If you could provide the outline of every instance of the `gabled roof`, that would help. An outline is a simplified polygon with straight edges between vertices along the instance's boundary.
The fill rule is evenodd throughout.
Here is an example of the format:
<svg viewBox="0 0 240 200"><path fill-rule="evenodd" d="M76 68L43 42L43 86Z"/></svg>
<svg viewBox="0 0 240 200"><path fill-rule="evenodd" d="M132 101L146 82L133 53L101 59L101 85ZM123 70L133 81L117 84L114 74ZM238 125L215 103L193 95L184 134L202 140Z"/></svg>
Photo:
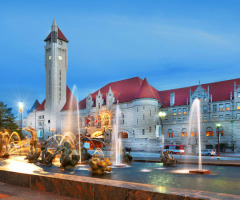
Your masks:
<svg viewBox="0 0 240 200"><path fill-rule="evenodd" d="M149 84L146 78L144 78L144 81L143 81L141 86L138 92L135 97L135 99L144 98L149 98L156 99L160 100L159 99L158 91L156 89L149 85Z"/></svg>
<svg viewBox="0 0 240 200"><path fill-rule="evenodd" d="M39 111L44 110L45 106L46 99L37 107L37 111Z"/></svg>
<svg viewBox="0 0 240 200"><path fill-rule="evenodd" d="M28 112L29 113L33 112L33 111L37 110L37 109L40 105L39 101L37 100L36 100L31 108Z"/></svg>
<svg viewBox="0 0 240 200"><path fill-rule="evenodd" d="M69 42L59 28L58 29L58 39L65 40L63 41ZM45 40L44 39L45 42L51 39L51 31Z"/></svg>
<svg viewBox="0 0 240 200"><path fill-rule="evenodd" d="M76 98L71 91L67 85L66 88L66 102L61 111L68 110L76 110L77 108L77 106L78 102Z"/></svg>
<svg viewBox="0 0 240 200"><path fill-rule="evenodd" d="M115 100L115 104L118 100L119 103L128 102L133 100L136 99L138 93L142 85L143 81L142 79L138 77L134 77L134 78L127 79L110 83L101 88L100 91L105 102L106 102L106 95L109 91L110 86L114 96ZM144 83L144 85L142 89L141 95L145 96L140 98L153 98L158 99L161 103L161 100L158 94L158 91L147 83ZM79 102L79 109L86 108L86 98ZM92 94L92 99L94 103L95 104L99 89ZM151 92L147 92L146 90L151 88Z"/></svg>
<svg viewBox="0 0 240 200"><path fill-rule="evenodd" d="M235 79L217 82L212 83L204 84L201 85L203 89L207 89L209 85L209 92L211 96L212 94L212 101L217 101L230 100L230 93L234 94L234 83L235 81L237 85L240 85L240 78L236 79ZM175 102L174 106L186 105L187 103L187 97L189 101L190 95L190 88L193 93L199 85L194 86L169 90L161 91L158 92L163 102L163 107L169 107L170 105L170 95L173 91L175 94Z"/></svg>

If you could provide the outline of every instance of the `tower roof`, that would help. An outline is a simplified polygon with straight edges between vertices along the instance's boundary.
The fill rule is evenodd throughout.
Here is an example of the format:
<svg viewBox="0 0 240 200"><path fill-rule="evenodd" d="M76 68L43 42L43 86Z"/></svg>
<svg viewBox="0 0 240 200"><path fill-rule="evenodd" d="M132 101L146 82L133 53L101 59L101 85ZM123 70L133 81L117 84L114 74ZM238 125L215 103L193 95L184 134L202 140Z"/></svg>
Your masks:
<svg viewBox="0 0 240 200"><path fill-rule="evenodd" d="M154 91L152 87L149 84L146 78L145 77L140 88L135 98L136 99L143 98L147 98L158 99L159 101L159 96L157 91Z"/></svg>
<svg viewBox="0 0 240 200"><path fill-rule="evenodd" d="M58 39L65 40L63 41L69 42L65 36L64 35L58 27ZM44 39L45 42L51 39L51 31L45 40ZM53 23L54 25L54 22ZM55 21L55 23L56 23L56 22Z"/></svg>

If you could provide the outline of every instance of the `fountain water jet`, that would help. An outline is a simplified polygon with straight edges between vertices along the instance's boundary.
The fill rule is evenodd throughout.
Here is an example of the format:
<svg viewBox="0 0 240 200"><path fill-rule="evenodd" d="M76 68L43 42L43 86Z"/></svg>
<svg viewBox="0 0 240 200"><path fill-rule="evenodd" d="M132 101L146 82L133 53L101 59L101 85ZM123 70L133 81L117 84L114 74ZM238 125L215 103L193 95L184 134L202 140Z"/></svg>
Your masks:
<svg viewBox="0 0 240 200"><path fill-rule="evenodd" d="M78 97L78 93L76 85L74 85L72 91L70 98L69 107L70 109L69 114L67 118L67 126L68 132L72 132L74 128L74 123L73 123L76 118L74 114L75 114L74 111L76 111L77 119L77 130L79 138L78 139L78 146L79 150L78 153L80 157L80 164L81 162L81 144L80 127L79 121L80 117L79 110Z"/></svg>
<svg viewBox="0 0 240 200"><path fill-rule="evenodd" d="M189 122L189 128L188 132L191 133L191 131L193 124L197 125L198 143L198 150L199 154L198 163L198 169L196 170L190 170L189 173L196 174L209 174L210 172L210 171L202 169L202 164L201 147L201 135L200 118L200 101L199 99L195 99L192 104L190 111ZM193 120L196 119L195 121ZM188 137L190 137L189 135Z"/></svg>
<svg viewBox="0 0 240 200"><path fill-rule="evenodd" d="M115 152L114 151L115 155L115 164L113 164L117 167L125 167L126 165L122 163L121 164L121 159L122 147L121 138L119 136L119 128L120 122L121 110L120 110L118 102L117 103L116 110L115 123L113 131L113 137L114 135L112 143L114 145L113 148Z"/></svg>

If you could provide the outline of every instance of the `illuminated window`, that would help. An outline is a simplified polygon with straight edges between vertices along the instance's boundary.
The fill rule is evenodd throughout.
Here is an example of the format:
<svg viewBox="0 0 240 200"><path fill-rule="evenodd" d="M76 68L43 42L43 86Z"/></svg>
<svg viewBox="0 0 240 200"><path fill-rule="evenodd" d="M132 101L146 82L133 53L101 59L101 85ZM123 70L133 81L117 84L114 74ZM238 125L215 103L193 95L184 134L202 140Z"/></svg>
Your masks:
<svg viewBox="0 0 240 200"><path fill-rule="evenodd" d="M173 109L173 115L176 115L176 109Z"/></svg>
<svg viewBox="0 0 240 200"><path fill-rule="evenodd" d="M176 124L176 119L173 119L173 124Z"/></svg>
<svg viewBox="0 0 240 200"><path fill-rule="evenodd" d="M108 115L104 115L104 123L105 125L109 125L109 116Z"/></svg>
<svg viewBox="0 0 240 200"><path fill-rule="evenodd" d="M188 136L187 131L186 127L185 129L184 127L182 130L182 137L187 137Z"/></svg>
<svg viewBox="0 0 240 200"><path fill-rule="evenodd" d="M222 137L223 135L224 137L223 127L218 127L220 128L217 128L216 132L218 137L218 135L219 131Z"/></svg>
<svg viewBox="0 0 240 200"><path fill-rule="evenodd" d="M237 97L240 97L240 92L238 92L237 95Z"/></svg>
<svg viewBox="0 0 240 200"><path fill-rule="evenodd" d="M168 137L173 137L173 131L174 130L170 129L168 131Z"/></svg>
<svg viewBox="0 0 240 200"><path fill-rule="evenodd" d="M240 109L240 103L237 103L237 109Z"/></svg>
<svg viewBox="0 0 240 200"><path fill-rule="evenodd" d="M219 111L223 111L223 104L219 104Z"/></svg>
<svg viewBox="0 0 240 200"><path fill-rule="evenodd" d="M191 132L191 137L195 137L193 136L197 137L197 132Z"/></svg>
<svg viewBox="0 0 240 200"><path fill-rule="evenodd" d="M181 115L181 108L178 108L178 115Z"/></svg>
<svg viewBox="0 0 240 200"><path fill-rule="evenodd" d="M213 132L211 127L208 127L206 130L206 135L207 137L212 136L213 136Z"/></svg>
<svg viewBox="0 0 240 200"><path fill-rule="evenodd" d="M183 108L183 114L187 114L187 109L185 108Z"/></svg>
<svg viewBox="0 0 240 200"><path fill-rule="evenodd" d="M213 112L216 112L217 110L217 105L213 105Z"/></svg>
<svg viewBox="0 0 240 200"><path fill-rule="evenodd" d="M230 103L227 103L225 104L226 110L230 110Z"/></svg>

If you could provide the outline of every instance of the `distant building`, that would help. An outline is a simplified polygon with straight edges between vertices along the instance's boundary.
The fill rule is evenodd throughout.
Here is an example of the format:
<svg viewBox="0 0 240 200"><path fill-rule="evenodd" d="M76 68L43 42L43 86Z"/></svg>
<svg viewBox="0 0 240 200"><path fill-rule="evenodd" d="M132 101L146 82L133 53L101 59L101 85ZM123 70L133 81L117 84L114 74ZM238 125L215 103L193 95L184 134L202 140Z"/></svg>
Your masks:
<svg viewBox="0 0 240 200"><path fill-rule="evenodd" d="M79 133L78 125L82 134L89 137L94 141L90 144L96 147L100 146L99 140L109 143L110 141L116 114L117 103L121 109L119 134L121 135L124 146L130 147L134 150L154 151L158 151L160 147L159 132L161 135L160 120L158 116L159 111L163 111L168 114L163 120L163 133L165 140L165 144L183 144L190 147L191 151L195 153L198 142L196 135L196 129L188 130L188 122L190 107L194 99L197 98L201 100L201 126L202 148L216 148L217 140L216 123L221 124L219 130L221 146L228 150L240 151L240 86L240 79L231 80L194 86L164 91L159 91L150 85L147 80L136 77L110 83L101 88L93 93L89 93L86 98L79 102L76 99L66 83L66 76L68 64L68 49L67 45L68 41L56 24L55 19L52 26L52 31L44 41L46 42L45 51L46 89L46 99L40 104L36 100L28 115L26 121L26 125L30 125L39 130L39 137L47 138L52 135L50 130L54 130L54 133L60 133L71 131L77 134Z"/></svg>

